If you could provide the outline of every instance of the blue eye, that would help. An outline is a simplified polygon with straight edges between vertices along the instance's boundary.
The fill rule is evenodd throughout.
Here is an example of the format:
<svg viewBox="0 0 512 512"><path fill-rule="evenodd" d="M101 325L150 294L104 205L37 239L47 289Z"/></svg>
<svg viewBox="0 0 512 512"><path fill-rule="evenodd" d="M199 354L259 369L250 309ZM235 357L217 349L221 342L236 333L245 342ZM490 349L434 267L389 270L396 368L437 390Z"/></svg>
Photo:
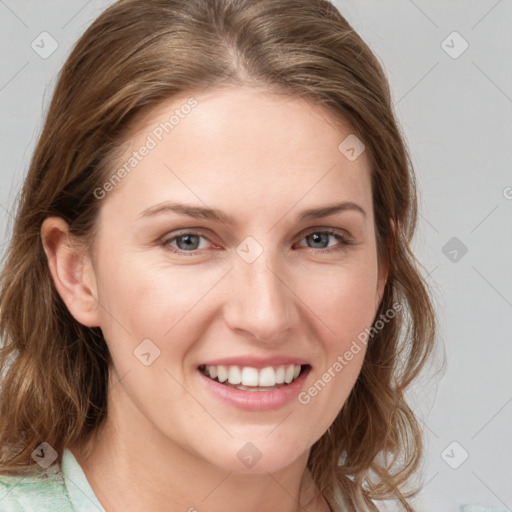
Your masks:
<svg viewBox="0 0 512 512"><path fill-rule="evenodd" d="M194 232L188 232L173 237L168 239L163 242L166 247L170 247L172 249L179 249L172 252L192 252L205 247L200 247L200 238L207 240L204 236ZM176 241L177 247L170 244Z"/></svg>

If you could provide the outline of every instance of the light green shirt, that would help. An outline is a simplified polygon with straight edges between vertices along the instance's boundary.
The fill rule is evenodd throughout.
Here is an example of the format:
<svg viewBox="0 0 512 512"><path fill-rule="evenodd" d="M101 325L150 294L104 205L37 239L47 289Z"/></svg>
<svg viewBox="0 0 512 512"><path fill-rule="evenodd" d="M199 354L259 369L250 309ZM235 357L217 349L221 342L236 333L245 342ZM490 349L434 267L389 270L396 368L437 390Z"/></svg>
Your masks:
<svg viewBox="0 0 512 512"><path fill-rule="evenodd" d="M55 463L37 476L9 476L0 474L0 512L105 512L91 488L81 468L70 450L64 449L61 464Z"/></svg>

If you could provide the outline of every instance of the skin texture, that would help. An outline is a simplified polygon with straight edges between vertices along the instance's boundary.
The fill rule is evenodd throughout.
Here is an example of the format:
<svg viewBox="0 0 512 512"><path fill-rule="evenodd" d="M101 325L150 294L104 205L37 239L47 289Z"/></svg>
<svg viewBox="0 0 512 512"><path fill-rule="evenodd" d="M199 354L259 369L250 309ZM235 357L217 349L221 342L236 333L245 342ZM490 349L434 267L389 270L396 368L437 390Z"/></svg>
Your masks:
<svg viewBox="0 0 512 512"><path fill-rule="evenodd" d="M252 88L210 90L193 95L198 103L101 202L98 234L92 251L80 250L69 236L64 220L49 217L42 226L43 241L56 287L76 321L101 328L113 359L108 400L108 417L89 458L83 457L78 445L71 448L104 508L109 512L142 510L167 511L297 511L315 496L315 489L306 485L309 475L305 469L310 448L324 433L340 411L359 374L365 352L364 348L306 405L296 400L278 410L262 412L243 411L220 400L207 389L197 368L202 362L224 357L285 355L304 358L312 367L303 388L308 389L348 349L359 333L372 325L387 277L378 271L369 163L365 152L351 162L337 148L352 130L335 122L329 112L300 98L280 96ZM190 94L162 104L137 124L119 167L146 142L153 129L185 103ZM221 210L235 218L235 225L205 219L196 219L172 212L141 218L141 212L170 200ZM343 201L353 201L366 211L347 210L319 219L297 221L300 211ZM145 366L133 354L137 346L148 337L161 352L151 365ZM235 250L249 236L264 250L256 260L249 264ZM236 453L249 441L261 452L261 458L251 469L242 464ZM334 235L318 242L308 235L330 228L353 240L346 247ZM205 238L192 239L193 252L173 236L182 235L190 229ZM324 500L313 500L305 510L327 510Z"/></svg>

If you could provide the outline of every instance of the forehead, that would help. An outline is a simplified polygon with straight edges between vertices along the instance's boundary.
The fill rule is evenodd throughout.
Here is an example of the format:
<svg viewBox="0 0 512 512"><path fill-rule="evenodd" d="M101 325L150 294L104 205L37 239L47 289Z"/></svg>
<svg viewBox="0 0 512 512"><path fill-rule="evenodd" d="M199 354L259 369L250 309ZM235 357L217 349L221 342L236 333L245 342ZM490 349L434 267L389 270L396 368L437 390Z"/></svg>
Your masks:
<svg viewBox="0 0 512 512"><path fill-rule="evenodd" d="M114 170L124 167L123 179L112 195L112 201L129 200L130 204L141 209L149 207L150 203L172 199L207 203L212 206L246 210L248 215L272 205L286 207L299 202L305 207L311 204L349 200L371 205L370 169L367 156L364 151L355 159L351 159L343 152L345 141L354 137L352 128L325 108L298 97L281 95L251 88L225 88L177 96L145 114L132 129L123 154L115 163Z"/></svg>

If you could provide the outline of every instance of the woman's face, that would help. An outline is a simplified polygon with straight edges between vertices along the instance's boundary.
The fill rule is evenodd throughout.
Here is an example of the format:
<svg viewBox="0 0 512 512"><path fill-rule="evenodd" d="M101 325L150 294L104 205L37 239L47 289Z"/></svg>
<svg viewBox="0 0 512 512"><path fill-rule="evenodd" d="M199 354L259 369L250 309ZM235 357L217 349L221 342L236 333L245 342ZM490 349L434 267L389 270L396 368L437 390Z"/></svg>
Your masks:
<svg viewBox="0 0 512 512"><path fill-rule="evenodd" d="M161 449L173 446L231 472L277 471L307 452L335 419L355 383L366 351L358 336L371 326L383 291L385 276L379 278L368 157L352 137L343 142L352 132L348 125L341 130L325 110L297 98L279 96L247 88L215 90L176 98L151 113L138 126L123 159L119 160L105 186L94 192L101 204L93 264L98 321L112 355L114 376L109 414L117 416L118 424L139 436L152 437ZM298 371L298 380L286 384ZM242 377L242 390L235 387Z"/></svg>

